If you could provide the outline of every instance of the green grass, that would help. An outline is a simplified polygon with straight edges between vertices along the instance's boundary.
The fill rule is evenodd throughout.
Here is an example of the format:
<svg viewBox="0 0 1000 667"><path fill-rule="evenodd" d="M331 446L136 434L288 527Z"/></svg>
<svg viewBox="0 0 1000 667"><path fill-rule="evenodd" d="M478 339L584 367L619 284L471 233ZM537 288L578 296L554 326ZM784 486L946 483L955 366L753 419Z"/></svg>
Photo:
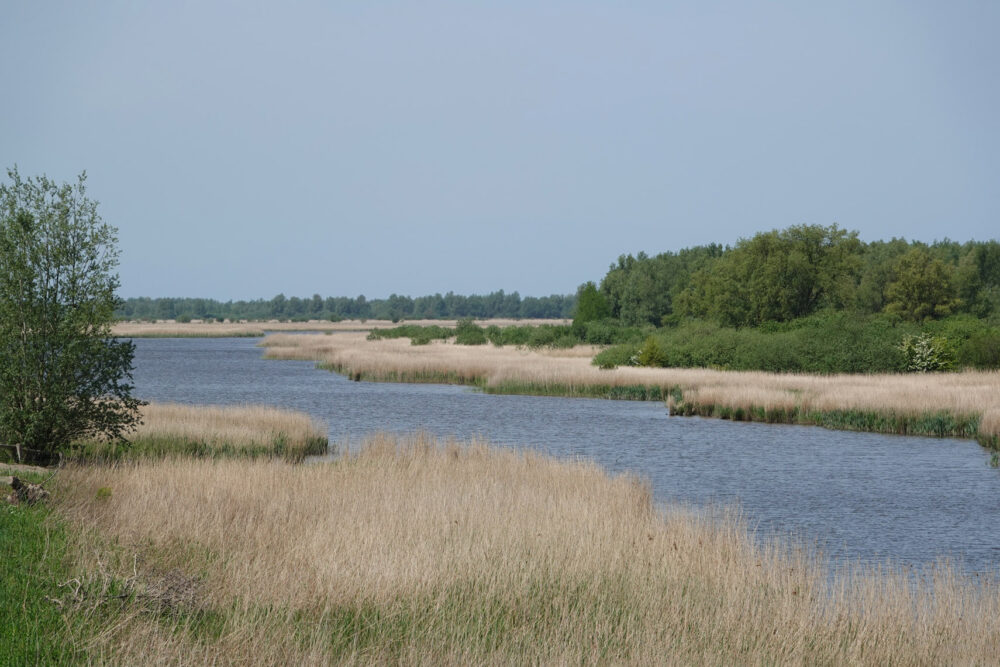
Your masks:
<svg viewBox="0 0 1000 667"><path fill-rule="evenodd" d="M594 398L614 400L659 401L665 400L669 392L658 386L634 385L572 385L556 383L541 384L512 381L507 381L496 385L484 387L484 392L492 394L512 394L542 396L551 396L577 398Z"/></svg>
<svg viewBox="0 0 1000 667"><path fill-rule="evenodd" d="M306 456L326 454L329 442L325 437L311 438L301 446L290 446L284 434L278 433L271 443L257 445L235 444L172 436L159 436L137 437L126 447L99 441L83 441L75 444L71 456L75 459L93 462L104 462L143 458L185 457L214 459L227 458L256 458L277 457L293 462L301 462Z"/></svg>
<svg viewBox="0 0 1000 667"><path fill-rule="evenodd" d="M67 537L66 528L44 504L32 506L12 506L4 502L0 507L0 618L0 665L60 664L86 661L86 654L74 646L74 626L68 622L59 606L45 598L60 599L66 598L68 590L57 585L71 578L66 552ZM35 484L42 480L39 475L16 473L20 477ZM11 490L5 486L1 490L5 496Z"/></svg>
<svg viewBox="0 0 1000 667"><path fill-rule="evenodd" d="M797 407L766 409L760 407L740 408L711 404L695 404L683 401L682 397L676 394L672 414L683 416L700 416L739 421L820 426L836 430L860 431L904 435L939 437L975 438L987 446L990 438L980 438L978 433L979 415L953 415L944 411L912 415L884 412L853 410L833 410L827 411L805 410Z"/></svg>
<svg viewBox="0 0 1000 667"><path fill-rule="evenodd" d="M575 385L560 383L544 383L522 382L511 380L495 385L487 385L483 379L478 377L470 377L451 371L392 371L377 373L352 372L340 364L318 363L317 368L339 373L355 381L442 384L455 384L475 387L489 394L526 395L577 398L597 398L615 400L659 401L666 399L669 391L657 386L635 385L620 386L612 385Z"/></svg>

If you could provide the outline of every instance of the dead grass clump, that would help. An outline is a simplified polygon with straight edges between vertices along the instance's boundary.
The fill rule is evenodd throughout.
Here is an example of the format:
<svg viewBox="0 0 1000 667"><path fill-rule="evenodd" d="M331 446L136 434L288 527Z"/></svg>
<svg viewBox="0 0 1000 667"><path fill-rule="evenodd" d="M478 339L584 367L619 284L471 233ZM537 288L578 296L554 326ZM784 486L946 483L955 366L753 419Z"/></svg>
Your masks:
<svg viewBox="0 0 1000 667"><path fill-rule="evenodd" d="M137 613L119 618L93 640L93 654L118 661L254 663L405 662L409 663L612 662L696 664L824 663L907 664L994 662L1000 645L1000 594L991 580L978 586L943 568L934 580L915 582L900 574L856 571L834 576L807 550L754 544L735 515L713 520L679 509L656 510L647 485L629 476L611 477L589 462L561 462L537 454L414 438L375 437L333 465L295 466L278 461L176 459L138 462L110 468L70 467L60 477L57 509L78 531L77 564L84 571L93 564L97 534L131 574L132 553L142 552L144 566L198 578L200 611L174 617ZM112 496L98 499L96 489L112 487Z"/></svg>

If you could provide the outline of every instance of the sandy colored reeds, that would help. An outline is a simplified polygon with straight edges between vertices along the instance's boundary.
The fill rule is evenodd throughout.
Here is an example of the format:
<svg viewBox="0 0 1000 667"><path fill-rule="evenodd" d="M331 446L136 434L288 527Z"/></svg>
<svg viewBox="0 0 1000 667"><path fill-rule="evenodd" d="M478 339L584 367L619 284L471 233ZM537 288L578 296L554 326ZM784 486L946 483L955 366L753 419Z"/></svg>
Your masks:
<svg viewBox="0 0 1000 667"><path fill-rule="evenodd" d="M57 510L76 534L76 568L85 593L114 579L134 594L87 646L95 662L197 664L328 664L332 662L432 664L532 663L737 664L970 664L995 662L1000 650L1000 594L993 580L971 582L944 568L917 582L893 571L831 574L821 560L800 549L755 544L736 517L722 513L713 521L679 509L655 509L647 486L631 477L611 477L590 462L560 462L535 453L376 435L359 451L329 465L295 466L277 461L167 459L106 467L69 467L59 476Z"/></svg>
<svg viewBox="0 0 1000 667"><path fill-rule="evenodd" d="M129 321L116 322L112 327L112 334L118 337L131 338L154 337L262 337L268 332L279 331L335 332L352 332L391 328L399 325L385 320L345 320L337 322L322 320L312 320L305 322L294 322L273 320L265 321L244 321L234 322L227 320L223 322L193 320L189 322L177 322L173 320L159 320L155 322ZM489 319L476 322L481 326L495 325L499 326L553 324L566 324L569 320L531 320ZM434 325L452 328L456 325L456 320L407 320L406 324L425 326Z"/></svg>
<svg viewBox="0 0 1000 667"><path fill-rule="evenodd" d="M80 451L85 458L185 455L210 456L280 456L293 460L301 460L305 455L325 452L328 438L325 426L305 413L266 406L251 405L237 406L211 406L168 403L151 403L141 408L142 422L130 436L131 447L123 451L109 443L93 442L81 444Z"/></svg>
<svg viewBox="0 0 1000 667"><path fill-rule="evenodd" d="M1000 428L1000 371L893 375L841 375L825 376L685 369L621 367L605 371L590 364L593 348L566 350L532 350L512 347L464 346L437 341L421 346L411 346L406 339L367 341L363 334L341 333L327 336L273 334L262 342L270 359L314 359L325 366L359 379L407 381L452 381L476 383L490 390L585 395L590 387L597 396L611 388L644 387L657 389L656 395L665 395L678 388L687 407L695 406L697 414L711 415L716 410L741 411L748 419L754 418L754 410L768 411L773 418L780 411L789 418L810 422L825 413L846 412L882 415L898 420L884 425L886 431L915 428L911 419L944 413L969 426L973 432L944 432L940 434L974 436L977 423L979 437L998 437ZM865 424L844 421L841 426L863 428Z"/></svg>

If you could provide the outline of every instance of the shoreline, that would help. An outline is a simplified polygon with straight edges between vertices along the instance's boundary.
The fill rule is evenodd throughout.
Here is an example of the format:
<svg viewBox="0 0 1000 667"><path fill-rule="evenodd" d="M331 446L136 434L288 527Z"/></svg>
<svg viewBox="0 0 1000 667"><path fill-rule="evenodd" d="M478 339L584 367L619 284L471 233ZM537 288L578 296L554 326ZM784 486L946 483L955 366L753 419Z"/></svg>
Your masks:
<svg viewBox="0 0 1000 667"><path fill-rule="evenodd" d="M671 414L778 424L814 425L832 429L904 435L974 439L986 449L1000 451L1000 373L979 371L934 374L818 376L696 369L619 368L605 371L590 365L593 348L564 350L529 350L490 346L463 346L447 343L413 346L398 340L367 341L357 335L318 336L272 334L261 342L267 358L315 361L319 369L336 372L356 381L457 384L475 387L485 393L633 400L664 400Z"/></svg>
<svg viewBox="0 0 1000 667"><path fill-rule="evenodd" d="M999 436L979 434L978 428L981 417L977 415L953 415L943 411L910 415L887 412L845 410L811 411L799 409L771 409L755 406L733 408L725 405L691 403L684 401L682 387L676 386L666 389L653 385L601 385L579 386L560 384L535 385L511 382L499 385L488 385L482 378L466 379L454 373L434 373L423 375L392 374L384 376L355 373L326 364L317 364L318 369L337 373L355 381L419 384L446 384L472 387L487 394L596 399L665 402L670 416L683 417L693 416L725 420L790 425L815 426L836 430L910 436L974 439L987 449L1000 450Z"/></svg>

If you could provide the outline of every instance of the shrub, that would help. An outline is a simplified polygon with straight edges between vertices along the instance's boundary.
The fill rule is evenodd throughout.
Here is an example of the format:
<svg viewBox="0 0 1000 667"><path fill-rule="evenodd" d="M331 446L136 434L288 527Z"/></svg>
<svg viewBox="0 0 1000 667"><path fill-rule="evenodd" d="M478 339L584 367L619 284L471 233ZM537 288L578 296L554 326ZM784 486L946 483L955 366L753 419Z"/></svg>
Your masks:
<svg viewBox="0 0 1000 667"><path fill-rule="evenodd" d="M457 323L456 330L456 338L455 343L463 345L481 345L487 342L485 331L480 327L471 319L463 319Z"/></svg>
<svg viewBox="0 0 1000 667"><path fill-rule="evenodd" d="M638 361L639 365L653 367L661 367L666 365L667 358L655 336L651 336L647 338L639 352Z"/></svg>
<svg viewBox="0 0 1000 667"><path fill-rule="evenodd" d="M953 356L947 339L925 333L915 336L909 335L905 337L899 346L906 359L906 370L912 372L925 372L947 370L953 366Z"/></svg>
<svg viewBox="0 0 1000 667"><path fill-rule="evenodd" d="M1000 333L996 330L988 330L973 335L959 348L957 356L958 363L963 366L972 367L980 369L995 369L1000 368Z"/></svg>
<svg viewBox="0 0 1000 667"><path fill-rule="evenodd" d="M631 366L638 365L639 346L634 344L621 344L602 351L595 356L592 363L598 366L602 369L612 369L618 366Z"/></svg>

